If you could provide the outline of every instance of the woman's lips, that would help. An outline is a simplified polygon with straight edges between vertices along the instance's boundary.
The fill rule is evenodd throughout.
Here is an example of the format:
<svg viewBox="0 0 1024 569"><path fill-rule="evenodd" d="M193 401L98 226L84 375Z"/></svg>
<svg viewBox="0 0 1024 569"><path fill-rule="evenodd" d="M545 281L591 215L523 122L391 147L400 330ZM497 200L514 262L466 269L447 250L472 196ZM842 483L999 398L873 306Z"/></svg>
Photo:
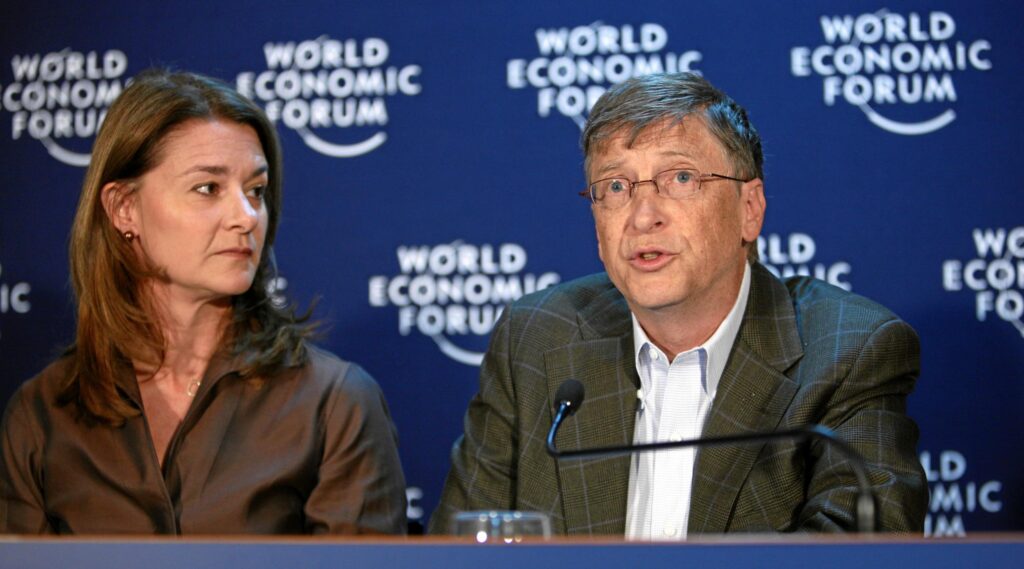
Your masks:
<svg viewBox="0 0 1024 569"><path fill-rule="evenodd" d="M253 250L249 248L243 248L231 248L220 251L219 254L230 256L239 257L251 257Z"/></svg>

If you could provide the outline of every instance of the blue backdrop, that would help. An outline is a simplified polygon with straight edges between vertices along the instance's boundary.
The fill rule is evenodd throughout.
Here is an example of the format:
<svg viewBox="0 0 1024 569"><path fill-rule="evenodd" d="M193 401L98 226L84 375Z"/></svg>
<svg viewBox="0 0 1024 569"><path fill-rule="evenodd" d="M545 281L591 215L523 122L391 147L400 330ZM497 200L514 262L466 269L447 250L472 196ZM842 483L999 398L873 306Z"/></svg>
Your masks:
<svg viewBox="0 0 1024 569"><path fill-rule="evenodd" d="M1019 450L1024 402L1024 203L1016 164L1024 96L1024 45L1020 32L1024 6L1016 2L860 1L801 3L640 1L572 3L522 1L504 3L383 1L359 4L309 0L289 3L210 1L141 4L117 0L103 3L59 1L5 5L0 37L0 301L0 403L73 338L74 318L65 258L68 233L90 146L105 109L131 76L155 64L220 76L257 100L278 123L285 154L285 203L276 254L282 274L277 288L304 305L318 297L317 315L331 325L324 346L365 366L383 386L399 429L414 519L428 516L437 499L466 403L476 389L477 363L500 307L520 294L600 270L589 207L575 194L584 184L578 139L587 108L607 85L650 70L698 70L746 107L765 141L768 208L761 259L781 274L809 273L880 301L914 325L922 337L923 372L909 409L922 428L921 457L932 483L930 534L1024 529L1024 458Z"/></svg>

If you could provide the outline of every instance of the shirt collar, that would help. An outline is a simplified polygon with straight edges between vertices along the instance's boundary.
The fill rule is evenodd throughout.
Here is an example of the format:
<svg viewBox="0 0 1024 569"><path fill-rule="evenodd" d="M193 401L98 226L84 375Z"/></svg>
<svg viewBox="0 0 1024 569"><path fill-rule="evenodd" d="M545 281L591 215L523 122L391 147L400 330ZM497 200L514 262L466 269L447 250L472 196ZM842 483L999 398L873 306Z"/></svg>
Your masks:
<svg viewBox="0 0 1024 569"><path fill-rule="evenodd" d="M707 355L707 393L709 397L714 397L719 380L723 373L734 343L738 334L749 296L751 276L750 264L746 262L740 289L733 307L709 339L699 346L694 347L691 351L703 349ZM648 351L653 350L664 356L660 350L649 338L634 314L631 312L634 340L635 365L642 383L647 383L646 374L641 372L642 356L646 345ZM643 385L644 392L648 391L651 386Z"/></svg>
<svg viewBox="0 0 1024 569"><path fill-rule="evenodd" d="M238 353L234 353L228 348L222 348L215 352L208 364L195 395L196 399L209 390L222 378L232 373L237 373L252 363L258 355L257 351L253 349L244 350ZM141 407L141 394L136 375L130 360L120 358L115 383L118 388L131 400ZM292 367L295 363L290 355L285 358L284 367Z"/></svg>

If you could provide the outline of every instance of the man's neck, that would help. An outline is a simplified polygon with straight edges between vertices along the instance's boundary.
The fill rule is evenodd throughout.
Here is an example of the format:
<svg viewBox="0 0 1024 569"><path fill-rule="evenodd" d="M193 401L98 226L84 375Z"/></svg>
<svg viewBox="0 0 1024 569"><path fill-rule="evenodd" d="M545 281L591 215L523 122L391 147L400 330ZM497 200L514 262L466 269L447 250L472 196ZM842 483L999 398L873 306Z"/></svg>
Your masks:
<svg viewBox="0 0 1024 569"><path fill-rule="evenodd" d="M738 277L726 287L721 287L711 295L682 304L654 310L632 309L634 314L651 342L670 358L704 344L717 330L735 305L740 292L745 271L749 270L744 263L744 268L738 272Z"/></svg>

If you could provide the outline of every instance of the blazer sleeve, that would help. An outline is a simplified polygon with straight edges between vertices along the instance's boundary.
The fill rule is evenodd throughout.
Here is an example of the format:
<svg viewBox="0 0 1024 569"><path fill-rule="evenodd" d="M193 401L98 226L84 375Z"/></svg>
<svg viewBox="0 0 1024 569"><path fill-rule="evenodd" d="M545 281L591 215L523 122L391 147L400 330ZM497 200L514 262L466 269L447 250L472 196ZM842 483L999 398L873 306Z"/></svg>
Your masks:
<svg viewBox="0 0 1024 569"><path fill-rule="evenodd" d="M461 511L487 509L515 509L516 501L516 408L510 360L510 309L506 309L493 330L488 349L481 368L478 392L471 401L464 419L464 434L454 443L451 453L451 465L442 493L440 503L430 520L429 532L433 534L449 534L454 532L454 515Z"/></svg>
<svg viewBox="0 0 1024 569"><path fill-rule="evenodd" d="M900 320L890 320L883 323L872 332L829 401L822 423L835 430L839 437L850 444L867 461L867 474L876 496L878 530L922 533L928 502L928 490L925 476L917 455L918 427L906 412L906 400L919 374L920 351L918 337L910 326ZM846 531L856 527L854 516L857 484L849 463L824 441L816 441L811 447L813 462L807 488L807 500L797 515L797 531Z"/></svg>
<svg viewBox="0 0 1024 569"><path fill-rule="evenodd" d="M309 533L361 534L368 533L403 534L407 532L405 482L397 448L397 435L381 390L369 374L357 365L350 364L328 398L321 417L324 444L322 460L318 470L318 482L309 496L304 509Z"/></svg>

